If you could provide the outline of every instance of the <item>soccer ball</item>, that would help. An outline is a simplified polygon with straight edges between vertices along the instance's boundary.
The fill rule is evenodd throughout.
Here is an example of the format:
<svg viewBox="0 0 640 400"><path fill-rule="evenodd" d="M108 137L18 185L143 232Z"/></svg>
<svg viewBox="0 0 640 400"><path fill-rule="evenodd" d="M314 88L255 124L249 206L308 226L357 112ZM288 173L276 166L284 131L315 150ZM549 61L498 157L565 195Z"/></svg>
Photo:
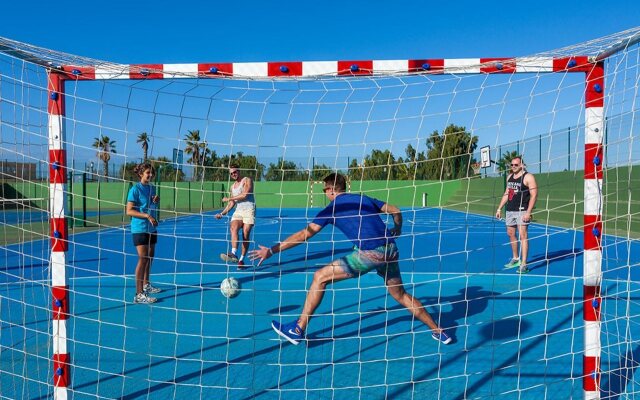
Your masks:
<svg viewBox="0 0 640 400"><path fill-rule="evenodd" d="M228 298L233 298L237 296L240 292L240 284L238 280L232 277L228 277L221 282L220 290L223 295Z"/></svg>

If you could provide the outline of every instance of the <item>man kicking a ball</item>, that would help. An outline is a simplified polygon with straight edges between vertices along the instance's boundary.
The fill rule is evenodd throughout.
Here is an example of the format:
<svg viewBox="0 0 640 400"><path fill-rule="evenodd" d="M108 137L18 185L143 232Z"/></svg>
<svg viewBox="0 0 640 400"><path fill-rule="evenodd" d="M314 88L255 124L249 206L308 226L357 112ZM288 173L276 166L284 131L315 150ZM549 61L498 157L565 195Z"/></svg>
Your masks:
<svg viewBox="0 0 640 400"><path fill-rule="evenodd" d="M253 190L253 181L251 178L242 176L238 165L232 164L229 169L230 176L233 183L230 190L231 197L225 197L221 200L228 203L226 207L219 213L214 216L217 220L228 214L235 206L235 211L232 216L230 224L231 246L231 252L227 253L222 253L220 256L222 260L228 263L237 263L237 268L242 269L246 268L244 258L249 248L251 231L255 223L256 205ZM240 257L237 256L239 237L239 231L242 231L243 240Z"/></svg>
<svg viewBox="0 0 640 400"><path fill-rule="evenodd" d="M306 227L279 243L271 247L259 246L261 248L249 252L250 258L259 261L259 265L274 254L293 247L308 240L329 224L335 225L355 246L355 250L347 256L337 259L315 272L300 316L297 320L284 324L274 320L271 325L277 333L296 346L305 336L305 331L311 317L323 299L326 286L332 283L359 276L375 269L384 280L388 291L392 297L432 330L432 337L444 344L449 344L452 340L434 321L420 301L405 291L401 277L398 260L399 256L394 237L401 233L402 223L402 214L398 208L373 198L359 194L346 193L346 180L341 174L333 173L324 179L324 192L331 202L328 206L318 213L314 220ZM389 231L380 217L380 213L393 215L394 227Z"/></svg>

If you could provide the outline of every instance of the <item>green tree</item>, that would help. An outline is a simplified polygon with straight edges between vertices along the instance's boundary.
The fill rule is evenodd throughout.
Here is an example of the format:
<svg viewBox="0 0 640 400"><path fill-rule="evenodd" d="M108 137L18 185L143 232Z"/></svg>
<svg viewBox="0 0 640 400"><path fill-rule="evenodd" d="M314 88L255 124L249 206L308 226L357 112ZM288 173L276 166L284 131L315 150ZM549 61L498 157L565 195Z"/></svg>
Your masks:
<svg viewBox="0 0 640 400"><path fill-rule="evenodd" d="M120 167L120 170L118 176L122 176L125 181L134 182L138 182L140 178L136 175L134 171L138 163L134 162L126 162L125 164Z"/></svg>
<svg viewBox="0 0 640 400"><path fill-rule="evenodd" d="M183 171L176 169L175 164L167 157L164 156L156 158L151 157L149 160L155 168L157 175L157 180L165 182L180 182L184 181L186 177Z"/></svg>
<svg viewBox="0 0 640 400"><path fill-rule="evenodd" d="M396 179L397 174L397 168L394 156L389 150L380 150L374 149L370 155L364 157L363 165L362 178L368 180L389 180Z"/></svg>
<svg viewBox="0 0 640 400"><path fill-rule="evenodd" d="M352 158L348 167L347 175L351 181L362 180L363 178L363 170L362 166L358 163L358 160L354 158L353 160Z"/></svg>
<svg viewBox="0 0 640 400"><path fill-rule="evenodd" d="M398 167L397 168L397 179L408 180L422 180L427 179L426 162L427 158L424 152L419 152L410 144L408 144L405 150L406 159L398 158L397 163Z"/></svg>
<svg viewBox="0 0 640 400"><path fill-rule="evenodd" d="M91 145L95 148L98 149L97 156L103 163L103 169L105 178L108 179L109 162L111 158L111 154L116 154L116 141L112 140L107 136L101 134L100 138L94 138L94 143Z"/></svg>
<svg viewBox="0 0 640 400"><path fill-rule="evenodd" d="M172 161L165 157L152 158L152 157L148 159L156 170L156 179L166 182L180 182L185 180L185 176L184 172L176 169ZM139 181L139 177L135 174L134 170L138 163L135 162L128 162L121 167L119 176L123 176L126 181L136 182Z"/></svg>
<svg viewBox="0 0 640 400"><path fill-rule="evenodd" d="M137 137L137 138L136 142L141 144L141 145L143 152L143 161L147 161L148 157L149 142L150 140L149 135L145 132L141 132Z"/></svg>
<svg viewBox="0 0 640 400"><path fill-rule="evenodd" d="M250 156L244 155L241 151L235 154L218 157L215 151L213 151L208 159L205 179L215 181L228 181L229 177L228 167L232 164L237 164L242 173L242 175L247 176L257 181L261 180L265 169L264 165L257 161L257 157L252 155Z"/></svg>
<svg viewBox="0 0 640 400"><path fill-rule="evenodd" d="M333 172L334 172L334 169L324 164L317 164L319 165L314 165L313 168L310 173L311 177L309 178L313 181L321 181L327 176Z"/></svg>
<svg viewBox="0 0 640 400"><path fill-rule="evenodd" d="M192 156L186 161L194 165L193 180L200 180L204 179L204 167L211 152L206 141L201 141L199 130L189 130L185 137L186 145L185 152Z"/></svg>
<svg viewBox="0 0 640 400"><path fill-rule="evenodd" d="M299 181L308 179L307 173L298 168L294 162L284 160L280 158L277 163L270 163L265 174L265 179L268 181Z"/></svg>
<svg viewBox="0 0 640 400"><path fill-rule="evenodd" d="M511 151L509 152L504 152L497 164L497 168L499 173L508 173L509 170L510 172L510 167L511 161L515 158L520 156L517 151Z"/></svg>
<svg viewBox="0 0 640 400"><path fill-rule="evenodd" d="M472 154L477 147L478 137L474 136L467 132L465 127L449 124L441 135L436 129L427 140L427 160L425 164L426 179L443 180L459 179L469 176L471 169L470 165L474 162Z"/></svg>

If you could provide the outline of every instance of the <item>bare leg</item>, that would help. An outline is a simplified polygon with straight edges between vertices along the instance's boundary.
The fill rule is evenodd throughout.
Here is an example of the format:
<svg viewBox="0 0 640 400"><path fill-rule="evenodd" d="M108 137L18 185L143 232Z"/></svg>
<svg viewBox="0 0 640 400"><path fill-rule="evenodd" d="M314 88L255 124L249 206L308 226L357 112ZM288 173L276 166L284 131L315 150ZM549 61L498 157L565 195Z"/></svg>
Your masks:
<svg viewBox="0 0 640 400"><path fill-rule="evenodd" d="M517 228L519 228L519 232L521 247L522 256L521 259L521 267L522 267L526 266L527 262L528 252L528 225L521 225Z"/></svg>
<svg viewBox="0 0 640 400"><path fill-rule="evenodd" d="M146 275L148 278L148 273L149 257L148 258L149 251L149 246L145 245L137 245L136 248L138 255L138 261L135 272L136 280L136 294L143 292L144 280Z"/></svg>
<svg viewBox="0 0 640 400"><path fill-rule="evenodd" d="M341 281L352 277L334 262L314 272L313 280L307 294L303 309L298 321L298 325L303 331L306 330L309 320L322 301L325 291L327 285L331 283Z"/></svg>
<svg viewBox="0 0 640 400"><path fill-rule="evenodd" d="M514 226L508 226L507 229L507 235L508 235L510 239L510 243L512 251L513 256L514 260L519 258L518 247L518 240L516 236L516 227Z"/></svg>
<svg viewBox="0 0 640 400"><path fill-rule="evenodd" d="M243 234L242 251L240 255L245 256L249 249L250 243L250 237L253 226L252 224L244 224L243 227Z"/></svg>
<svg viewBox="0 0 640 400"><path fill-rule="evenodd" d="M421 302L410 294L405 291L401 277L387 279L385 283L388 291L395 300L406 308L413 314L415 318L426 324L431 329L433 333L440 334L442 330L427 311Z"/></svg>
<svg viewBox="0 0 640 400"><path fill-rule="evenodd" d="M148 261L146 269L145 267L145 272L143 282L143 286L150 283L150 271L154 256L155 252L155 244L151 244L153 245L148 246Z"/></svg>
<svg viewBox="0 0 640 400"><path fill-rule="evenodd" d="M239 231L243 226L243 222L240 220L232 220L230 224L231 244L233 250L233 248L237 249L238 248L239 236Z"/></svg>

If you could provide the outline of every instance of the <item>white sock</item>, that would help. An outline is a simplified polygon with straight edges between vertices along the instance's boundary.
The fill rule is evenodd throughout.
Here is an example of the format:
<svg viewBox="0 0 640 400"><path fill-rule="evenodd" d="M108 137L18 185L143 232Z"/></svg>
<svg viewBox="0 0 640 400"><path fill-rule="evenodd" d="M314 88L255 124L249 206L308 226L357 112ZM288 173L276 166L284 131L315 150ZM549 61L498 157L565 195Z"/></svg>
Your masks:
<svg viewBox="0 0 640 400"><path fill-rule="evenodd" d="M237 248L232 248L232 254L236 255L237 251Z"/></svg>
<svg viewBox="0 0 640 400"><path fill-rule="evenodd" d="M239 261L242 261L244 257L244 255L242 255L239 257Z"/></svg>

